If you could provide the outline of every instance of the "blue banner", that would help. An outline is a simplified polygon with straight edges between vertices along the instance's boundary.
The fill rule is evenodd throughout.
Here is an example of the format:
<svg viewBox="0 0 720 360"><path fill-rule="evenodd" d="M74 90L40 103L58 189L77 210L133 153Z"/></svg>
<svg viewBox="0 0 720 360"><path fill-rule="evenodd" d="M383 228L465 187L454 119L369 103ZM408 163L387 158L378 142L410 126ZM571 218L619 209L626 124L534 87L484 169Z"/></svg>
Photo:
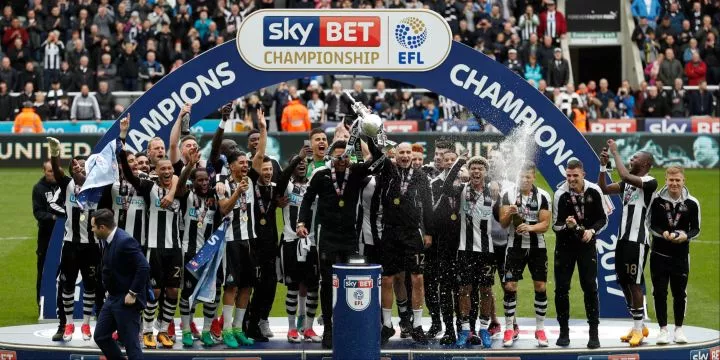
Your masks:
<svg viewBox="0 0 720 360"><path fill-rule="evenodd" d="M521 124L529 125L538 150L536 161L538 168L552 187L565 180L565 165L570 160L576 158L584 162L588 180L598 179L599 160L595 151L582 135L552 103L525 80L492 59L458 42L452 42L445 59L435 67L422 72L397 70L393 71L368 70L324 71L333 68L332 64L315 66L313 71L264 71L246 64L233 41L212 48L165 77L125 110L133 115L127 140L129 150L144 150L151 137L158 136L167 141L172 125L184 102L192 103L191 125L239 95L288 80L310 76L344 74L371 76L392 79L424 88L452 99L475 113L506 134ZM628 316L623 294L617 283L614 268L614 259L620 213L617 209L609 218L607 230L599 234L597 243L599 255L598 280L602 317L624 317ZM95 153L118 136L118 126L112 125L95 147ZM421 46L414 51L423 58L438 50L428 46ZM613 197L615 209L623 208L618 197ZM254 16L265 16L273 11L263 11ZM396 51L398 45L394 43L387 51ZM299 57L289 57L288 60L304 60ZM388 42L398 41L392 37L387 37ZM259 52L263 42L257 41Z"/></svg>
<svg viewBox="0 0 720 360"><path fill-rule="evenodd" d="M104 134L107 130L111 128L115 120L103 120L99 122L93 121L79 121L75 122L62 120L64 121L43 121L44 132L49 134L53 133L70 134ZM196 122L191 128L191 133L199 134L208 133L212 134L217 129L220 119L206 119ZM0 134L6 133L9 134L13 132L13 122L0 122Z"/></svg>
<svg viewBox="0 0 720 360"><path fill-rule="evenodd" d="M191 306L196 300L206 302L214 302L216 291L216 278L218 269L224 257L226 231L230 223L229 218L225 218L221 226L207 239L202 247L193 258L186 266L190 273L198 279L198 283L189 299Z"/></svg>

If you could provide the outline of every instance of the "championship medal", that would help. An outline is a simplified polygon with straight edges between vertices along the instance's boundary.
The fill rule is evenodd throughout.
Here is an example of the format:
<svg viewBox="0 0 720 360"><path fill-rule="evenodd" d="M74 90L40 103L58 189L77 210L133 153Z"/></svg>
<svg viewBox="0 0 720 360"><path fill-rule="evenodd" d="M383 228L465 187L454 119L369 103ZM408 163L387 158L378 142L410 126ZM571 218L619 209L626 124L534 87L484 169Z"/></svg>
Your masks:
<svg viewBox="0 0 720 360"><path fill-rule="evenodd" d="M344 200L340 199L338 203L339 207L342 207L340 208L344 207L345 203Z"/></svg>
<svg viewBox="0 0 720 360"><path fill-rule="evenodd" d="M457 220L457 216L454 212L450 217L451 220L453 221Z"/></svg>
<svg viewBox="0 0 720 360"><path fill-rule="evenodd" d="M393 202L395 205L399 205L400 203L400 198L394 198Z"/></svg>
<svg viewBox="0 0 720 360"><path fill-rule="evenodd" d="M262 226L266 225L267 222L265 218L261 218L260 221L260 225L264 225Z"/></svg>

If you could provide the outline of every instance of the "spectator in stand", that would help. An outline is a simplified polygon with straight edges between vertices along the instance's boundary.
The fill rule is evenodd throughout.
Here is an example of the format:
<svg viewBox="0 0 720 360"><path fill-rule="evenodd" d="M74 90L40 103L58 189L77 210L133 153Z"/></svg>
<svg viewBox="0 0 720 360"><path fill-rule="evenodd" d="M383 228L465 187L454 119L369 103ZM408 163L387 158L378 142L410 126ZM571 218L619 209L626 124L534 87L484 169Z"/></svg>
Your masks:
<svg viewBox="0 0 720 360"><path fill-rule="evenodd" d="M656 59L652 62L647 64L644 71L646 78L650 85L654 85L658 78L661 66L664 61L664 54L659 53Z"/></svg>
<svg viewBox="0 0 720 360"><path fill-rule="evenodd" d="M98 102L94 95L89 93L89 87L86 85L82 85L80 93L74 99L72 104L70 118L74 124L79 120L95 120L99 122L102 118Z"/></svg>
<svg viewBox="0 0 720 360"><path fill-rule="evenodd" d="M422 102L424 108L422 111L422 118L425 122L425 131L431 131L429 130L435 131L439 120L439 110L436 106L434 100L428 98L424 98Z"/></svg>
<svg viewBox="0 0 720 360"><path fill-rule="evenodd" d="M716 43L717 35L711 32L707 34L705 42L701 46L701 55L707 66L707 82L714 84L720 84L720 44ZM720 114L716 115L720 116Z"/></svg>
<svg viewBox="0 0 720 360"><path fill-rule="evenodd" d="M530 56L535 56L537 62L540 62L538 58L539 55L538 50L540 49L540 45L537 34L534 33L530 35L529 40L525 41L519 50L520 59L523 63L528 64Z"/></svg>
<svg viewBox="0 0 720 360"><path fill-rule="evenodd" d="M163 24L170 24L170 18L164 10L160 4L156 3L153 7L153 11L149 14L148 14L147 18L150 22L151 27L153 28L155 32L160 32Z"/></svg>
<svg viewBox="0 0 720 360"><path fill-rule="evenodd" d="M714 38L717 39L719 34L718 35L718 30L714 25L713 27L712 21L709 15L705 15L703 18L703 23L701 28L696 32L695 36L701 43L705 43L709 34L711 33L714 34Z"/></svg>
<svg viewBox="0 0 720 360"><path fill-rule="evenodd" d="M537 31L540 21L538 17L534 12L534 9L532 5L528 4L525 8L525 12L520 16L519 23L521 37L523 41L528 41L533 34L535 34L537 40Z"/></svg>
<svg viewBox="0 0 720 360"><path fill-rule="evenodd" d="M146 59L141 65L138 74L139 78L143 81L143 86L149 82L154 84L162 78L165 74L165 70L162 64L156 61L156 55L154 51L148 51L146 54Z"/></svg>
<svg viewBox="0 0 720 360"><path fill-rule="evenodd" d="M303 103L307 103L312 97L312 93L314 92L318 92L318 94L321 100L324 100L325 97L324 92L318 81L319 80L314 79L309 82L309 83L305 91L301 97L301 99Z"/></svg>
<svg viewBox="0 0 720 360"><path fill-rule="evenodd" d="M644 47L646 37L648 31L652 29L648 24L647 18L641 17L638 24L633 31L631 37L636 44L638 48L642 51Z"/></svg>
<svg viewBox="0 0 720 360"><path fill-rule="evenodd" d="M423 112L424 110L422 97L418 96L413 96L411 102L413 103L408 107L404 113L404 119L409 120L423 120Z"/></svg>
<svg viewBox="0 0 720 360"><path fill-rule="evenodd" d="M669 93L664 89L665 85L661 80L657 80L655 86L657 87L658 91L658 96L663 99L668 106L668 110L669 112L669 107L671 102L670 99Z"/></svg>
<svg viewBox="0 0 720 360"><path fill-rule="evenodd" d="M635 19L636 22L639 22L642 17L648 20L648 24L651 28L655 28L662 9L659 0L633 0L631 8L632 15Z"/></svg>
<svg viewBox="0 0 720 360"><path fill-rule="evenodd" d="M338 122L343 120L345 115L351 113L351 102L343 90L340 81L335 81L332 86L332 90L327 96L325 101L326 103L326 120L330 122Z"/></svg>
<svg viewBox="0 0 720 360"><path fill-rule="evenodd" d="M479 24L476 28L474 33L474 37L476 41L482 40L484 44L491 44L496 37L496 31L492 27L488 18L481 18Z"/></svg>
<svg viewBox="0 0 720 360"><path fill-rule="evenodd" d="M9 57L5 56L0 61L0 81L5 82L11 92L16 89L17 83L17 71L11 66L11 62Z"/></svg>
<svg viewBox="0 0 720 360"><path fill-rule="evenodd" d="M265 114L269 114L273 104L273 97L271 93L265 88L260 88L257 93L257 95L261 102L263 107L264 111Z"/></svg>
<svg viewBox="0 0 720 360"><path fill-rule="evenodd" d="M696 1L692 3L692 9L688 13L689 17L688 18L688 24L692 26L691 31L696 32L702 27L702 22L703 14L701 2Z"/></svg>
<svg viewBox="0 0 720 360"><path fill-rule="evenodd" d="M207 30L204 36L200 39L203 46L208 49L216 45L217 40L220 36L220 32L218 30L216 22L210 22Z"/></svg>
<svg viewBox="0 0 720 360"><path fill-rule="evenodd" d="M5 48L9 48L13 44L15 39L20 39L22 47L24 47L28 44L29 40L29 35L25 28L23 28L19 18L13 18L10 23L10 27L3 29L4 31L2 39L2 44Z"/></svg>
<svg viewBox="0 0 720 360"><path fill-rule="evenodd" d="M658 79L662 81L664 85L673 83L675 78L682 77L684 73L682 65L679 60L675 58L673 50L667 49L665 52L665 57L663 62L661 63L660 68L658 75Z"/></svg>
<svg viewBox="0 0 720 360"><path fill-rule="evenodd" d="M645 115L642 111L642 107L644 102L648 95L648 91L647 90L648 86L648 82L644 81L641 81L639 89L634 93L635 98L635 102L634 115L639 117L643 117Z"/></svg>
<svg viewBox="0 0 720 360"><path fill-rule="evenodd" d="M9 121L13 120L14 110L14 99L10 95L7 83L3 80L0 80L0 121Z"/></svg>
<svg viewBox="0 0 720 360"><path fill-rule="evenodd" d="M599 109L602 114L607 106L609 99L615 99L615 94L609 90L608 86L608 82L605 78L601 78L599 82L599 90L596 95L601 104Z"/></svg>
<svg viewBox="0 0 720 360"><path fill-rule="evenodd" d="M49 117L45 120L64 120L69 119L70 109L68 102L67 95L61 87L60 79L57 79L52 81L50 90L48 91L46 99L49 109Z"/></svg>
<svg viewBox="0 0 720 360"><path fill-rule="evenodd" d="M647 65L652 63L656 61L658 57L662 55L660 48L661 48L660 43L656 40L655 35L655 31L651 29L648 29L642 49L641 48L643 59L643 64Z"/></svg>
<svg viewBox="0 0 720 360"><path fill-rule="evenodd" d="M677 35L678 44L684 49L689 44L690 40L694 38L694 33L691 28L690 21L686 20L684 20L682 24L682 28L681 32Z"/></svg>
<svg viewBox="0 0 720 360"><path fill-rule="evenodd" d="M50 10L50 14L45 17L45 22L44 29L47 31L55 31L59 32L58 40L65 38L66 31L68 28L67 21L66 17L61 14L59 6L55 5Z"/></svg>
<svg viewBox="0 0 720 360"><path fill-rule="evenodd" d="M18 73L18 84L24 84L28 82L32 82L35 90L41 89L42 83L42 74L36 69L33 61L29 60L25 65L24 70ZM17 92L21 89L16 89Z"/></svg>
<svg viewBox="0 0 720 360"><path fill-rule="evenodd" d="M209 24L213 21L208 18L208 14L207 10L201 10L199 13L199 18L195 21L193 26L198 32L200 38L204 38L205 34L209 28Z"/></svg>
<svg viewBox="0 0 720 360"><path fill-rule="evenodd" d="M544 95L547 98L552 101L553 99L553 93L548 90L547 87L547 82L543 79L542 79L538 81L538 91Z"/></svg>
<svg viewBox="0 0 720 360"><path fill-rule="evenodd" d="M696 86L702 81L706 80L707 67L700 57L699 52L693 52L691 61L686 64L685 69L685 74L688 80L687 81L688 85L692 86Z"/></svg>
<svg viewBox="0 0 720 360"><path fill-rule="evenodd" d="M370 96L369 104L371 110L380 111L380 107L384 105L391 107L394 103L394 98L392 94L386 90L386 86L384 80L378 80L376 83L376 92Z"/></svg>
<svg viewBox="0 0 720 360"><path fill-rule="evenodd" d="M661 45L661 50L663 53L668 49L672 49L674 54L681 54L681 52L675 41L675 37L673 36L667 36L664 40L664 41Z"/></svg>
<svg viewBox="0 0 720 360"><path fill-rule="evenodd" d="M622 118L634 118L635 97L631 94L631 90L628 85L627 87L619 87L617 97L613 100ZM609 99L608 102L609 105Z"/></svg>
<svg viewBox="0 0 720 360"><path fill-rule="evenodd" d="M689 111L691 116L708 116L712 115L713 101L713 97L711 93L707 90L707 81L701 81L698 87L698 90L690 91L689 96Z"/></svg>
<svg viewBox="0 0 720 360"><path fill-rule="evenodd" d="M50 110L48 105L45 100L45 92L37 92L35 97L36 99L34 103L33 102L33 107L35 111L41 119L47 120L49 118Z"/></svg>
<svg viewBox="0 0 720 360"><path fill-rule="evenodd" d="M683 83L682 79L678 78L674 81L673 89L669 91L670 103L670 117L686 117L688 98L684 89L683 88Z"/></svg>
<svg viewBox="0 0 720 360"><path fill-rule="evenodd" d="M538 88L539 82L543 79L542 70L541 66L537 63L537 59L535 55L531 55L529 58L529 62L525 64L524 75L525 79L533 81L536 88Z"/></svg>
<svg viewBox="0 0 720 360"><path fill-rule="evenodd" d="M356 101L361 103L366 106L370 105L369 104L369 98L366 92L364 91L362 82L358 80L356 80L353 85L353 89L350 94L355 100Z"/></svg>
<svg viewBox="0 0 720 360"><path fill-rule="evenodd" d="M258 129L258 125L259 119L258 114L258 110L262 110L262 105L259 100L258 95L252 94L248 99L245 111L245 115L244 115L246 126L249 126L250 129Z"/></svg>
<svg viewBox="0 0 720 360"><path fill-rule="evenodd" d="M96 82L95 73L89 67L89 58L86 56L82 56L79 61L79 65L78 66L73 73L73 86L70 91L77 91L81 89L83 85L87 85L91 91L95 89L95 80Z"/></svg>
<svg viewBox="0 0 720 360"><path fill-rule="evenodd" d="M22 109L20 113L16 115L13 128L13 133L43 133L44 131L42 124L42 121L39 115L33 110L33 102L27 101L22 103Z"/></svg>
<svg viewBox="0 0 720 360"><path fill-rule="evenodd" d="M616 106L616 102L612 99L611 98L608 102L608 106L607 106L602 114L602 118L611 119L617 119L625 117L627 117L622 115L620 111Z"/></svg>
<svg viewBox="0 0 720 360"><path fill-rule="evenodd" d="M275 101L275 117L276 121L277 129L282 129L282 125L281 121L283 113L283 111L289 100L289 88L286 82L281 82L278 86L273 96Z"/></svg>
<svg viewBox="0 0 720 360"><path fill-rule="evenodd" d="M58 38L60 32L53 30L48 33L46 41L41 44L42 49L43 67L43 90L49 89L52 81L53 80L59 77L60 67L62 62L65 57L65 48L63 43Z"/></svg>
<svg viewBox="0 0 720 360"><path fill-rule="evenodd" d="M7 56L10 58L12 67L17 71L22 71L24 67L25 63L32 60L30 54L29 48L23 45L23 41L19 38L15 38L12 43L12 46L7 49Z"/></svg>
<svg viewBox="0 0 720 360"><path fill-rule="evenodd" d="M669 10L666 15L670 18L670 23L672 28L675 35L680 34L682 30L682 23L685 19L685 16L680 10L678 2L674 1L670 3Z"/></svg>
<svg viewBox="0 0 720 360"><path fill-rule="evenodd" d="M688 45L683 52L683 56L682 61L685 65L686 64L693 60L692 59L693 53L697 52L698 53L701 51L698 47L698 43L697 39L693 38L691 38L688 44Z"/></svg>
<svg viewBox="0 0 720 360"><path fill-rule="evenodd" d="M589 124L586 110L578 103L577 99L573 99L571 103L571 111L569 117L570 120L578 131L582 133L585 133L589 131Z"/></svg>
<svg viewBox="0 0 720 360"><path fill-rule="evenodd" d="M98 103L100 109L101 119L108 120L114 120L116 117L116 107L119 106L116 102L116 98L110 91L109 85L107 81L100 81L98 84L98 91L95 93L95 97Z"/></svg>
<svg viewBox="0 0 720 360"><path fill-rule="evenodd" d="M553 39L553 43L555 46L559 46L561 38L564 38L567 31L567 25L564 16L561 12L556 10L554 0L544 0L548 10L541 13L539 18L538 35L541 36L548 35Z"/></svg>
<svg viewBox="0 0 720 360"><path fill-rule="evenodd" d="M59 79L62 89L70 89L73 85L73 73L68 62L66 61L62 61L60 69Z"/></svg>
<svg viewBox="0 0 720 360"><path fill-rule="evenodd" d="M569 64L567 60L563 58L562 54L562 50L559 48L555 48L554 53L554 57L552 61L547 65L548 67L546 74L547 78L547 82L550 87L563 87L568 83L569 79L570 72L569 68Z"/></svg>
<svg viewBox="0 0 720 360"><path fill-rule="evenodd" d="M78 37L71 42L71 46L68 46L68 52L66 58L71 68L74 69L79 65L79 61L82 56L88 56L90 55L87 49L86 49L84 41Z"/></svg>
<svg viewBox="0 0 720 360"><path fill-rule="evenodd" d="M463 19L459 21L459 31L454 35L459 37L458 41L470 47L474 46L475 42L475 39L473 31L469 29L467 20Z"/></svg>
<svg viewBox="0 0 720 360"><path fill-rule="evenodd" d="M508 49L508 58L504 64L507 68L516 73L518 76L523 77L524 75L524 70L523 65L518 59L517 49Z"/></svg>
<svg viewBox="0 0 720 360"><path fill-rule="evenodd" d="M101 56L101 64L98 65L96 74L98 82L106 82L109 88L109 91L113 91L115 88L115 81L117 73L117 67L112 61L111 55L108 53L106 53Z"/></svg>
<svg viewBox="0 0 720 360"><path fill-rule="evenodd" d="M117 67L118 75L121 79L124 91L134 91L138 90L138 80L140 60L139 56L135 51L137 44L127 42L123 44L123 50L117 58Z"/></svg>
<svg viewBox="0 0 720 360"><path fill-rule="evenodd" d="M114 26L115 20L114 13L105 6L99 6L95 15L93 19L92 24L97 26L99 34L106 38L111 38L111 27Z"/></svg>
<svg viewBox="0 0 720 360"><path fill-rule="evenodd" d="M22 104L26 102L35 103L35 89L34 85L32 81L29 81L25 83L23 90L18 97L15 98L15 113L19 112L22 108Z"/></svg>
<svg viewBox="0 0 720 360"><path fill-rule="evenodd" d="M310 131L312 127L309 112L306 106L304 106L296 94L295 96L291 96L290 100L283 110L281 121L281 129L285 132L306 132Z"/></svg>
<svg viewBox="0 0 720 360"><path fill-rule="evenodd" d="M670 22L670 18L667 14L663 16L660 25L656 27L655 32L656 30L656 36L661 43L664 42L666 37L670 36L674 36L675 34Z"/></svg>
<svg viewBox="0 0 720 360"><path fill-rule="evenodd" d="M137 43L137 39L138 35L142 30L142 24L140 18L140 13L137 11L132 11L129 21L125 24L123 30L123 34L125 41L133 43Z"/></svg>
<svg viewBox="0 0 720 360"><path fill-rule="evenodd" d="M309 112L310 118L312 123L321 123L325 122L325 104L320 97L318 91L311 91L311 99L307 103L307 107ZM381 105L389 107L386 102L380 102Z"/></svg>
<svg viewBox="0 0 720 360"><path fill-rule="evenodd" d="M658 95L658 88L654 86L650 86L648 89L648 98L644 100L643 107L643 112L647 118L658 118L668 116L669 112L667 102L663 98Z"/></svg>

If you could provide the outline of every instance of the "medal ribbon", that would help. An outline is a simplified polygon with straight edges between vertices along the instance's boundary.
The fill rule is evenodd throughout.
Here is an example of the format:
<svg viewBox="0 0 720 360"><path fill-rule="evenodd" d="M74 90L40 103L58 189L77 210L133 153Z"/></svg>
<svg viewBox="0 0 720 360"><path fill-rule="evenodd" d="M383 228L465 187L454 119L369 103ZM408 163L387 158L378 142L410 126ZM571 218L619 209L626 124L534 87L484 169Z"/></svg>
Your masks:
<svg viewBox="0 0 720 360"><path fill-rule="evenodd" d="M671 205L666 205L670 207L671 208L666 211L666 215L668 222L669 226L674 229L677 227L680 218L682 214L682 206L676 211L675 212L675 207ZM674 214L674 220L673 217L673 212Z"/></svg>
<svg viewBox="0 0 720 360"><path fill-rule="evenodd" d="M402 196L406 194L411 179L414 171L415 170L411 167L408 172L407 176L405 177L399 176L401 177L400 188L400 195Z"/></svg>
<svg viewBox="0 0 720 360"><path fill-rule="evenodd" d="M484 195L482 195L485 189L481 189L481 191L477 192L475 190L470 184L467 184L468 188L469 188L467 192L466 193L466 201L470 203L471 207L467 213L468 214L472 216L475 212L477 205L480 201L478 201L481 196L482 198L482 202L484 202Z"/></svg>
<svg viewBox="0 0 720 360"><path fill-rule="evenodd" d="M578 200L575 193L571 191L571 201L572 201L575 212L578 218L578 223L583 221L584 219L584 196L580 194L576 194L579 195L579 202Z"/></svg>
<svg viewBox="0 0 720 360"><path fill-rule="evenodd" d="M331 177L334 188L338 198L342 199L342 198L346 184L347 184L350 172L350 167L346 168L343 183L341 187L339 187L338 188L336 171L334 166L331 166Z"/></svg>
<svg viewBox="0 0 720 360"><path fill-rule="evenodd" d="M255 183L255 195L257 198L260 212L262 217L264 217L266 213L266 205L265 205L260 192L259 189L259 185ZM270 199L267 205L267 207L269 207L272 200L273 194L273 188L274 187L270 186Z"/></svg>

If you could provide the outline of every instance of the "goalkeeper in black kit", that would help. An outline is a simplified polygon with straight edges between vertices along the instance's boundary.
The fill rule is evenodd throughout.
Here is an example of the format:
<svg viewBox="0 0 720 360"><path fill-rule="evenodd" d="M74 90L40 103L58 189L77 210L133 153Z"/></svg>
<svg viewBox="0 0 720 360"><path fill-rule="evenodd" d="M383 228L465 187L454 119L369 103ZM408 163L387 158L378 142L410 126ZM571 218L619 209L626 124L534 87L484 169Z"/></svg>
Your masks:
<svg viewBox="0 0 720 360"><path fill-rule="evenodd" d="M600 347L598 334L599 316L599 305L597 283L597 266L596 235L607 226L607 218L603 205L602 193L598 185L584 179L585 175L582 162L578 160L572 160L567 163L566 181L558 186L554 196L553 213L553 229L556 233L557 239L555 251L554 270L556 285L555 303L560 332L556 345L565 346L570 345L569 332L569 316L570 312L569 293L572 276L577 262L581 288L583 289L586 315L590 326L587 347L593 349Z"/></svg>

